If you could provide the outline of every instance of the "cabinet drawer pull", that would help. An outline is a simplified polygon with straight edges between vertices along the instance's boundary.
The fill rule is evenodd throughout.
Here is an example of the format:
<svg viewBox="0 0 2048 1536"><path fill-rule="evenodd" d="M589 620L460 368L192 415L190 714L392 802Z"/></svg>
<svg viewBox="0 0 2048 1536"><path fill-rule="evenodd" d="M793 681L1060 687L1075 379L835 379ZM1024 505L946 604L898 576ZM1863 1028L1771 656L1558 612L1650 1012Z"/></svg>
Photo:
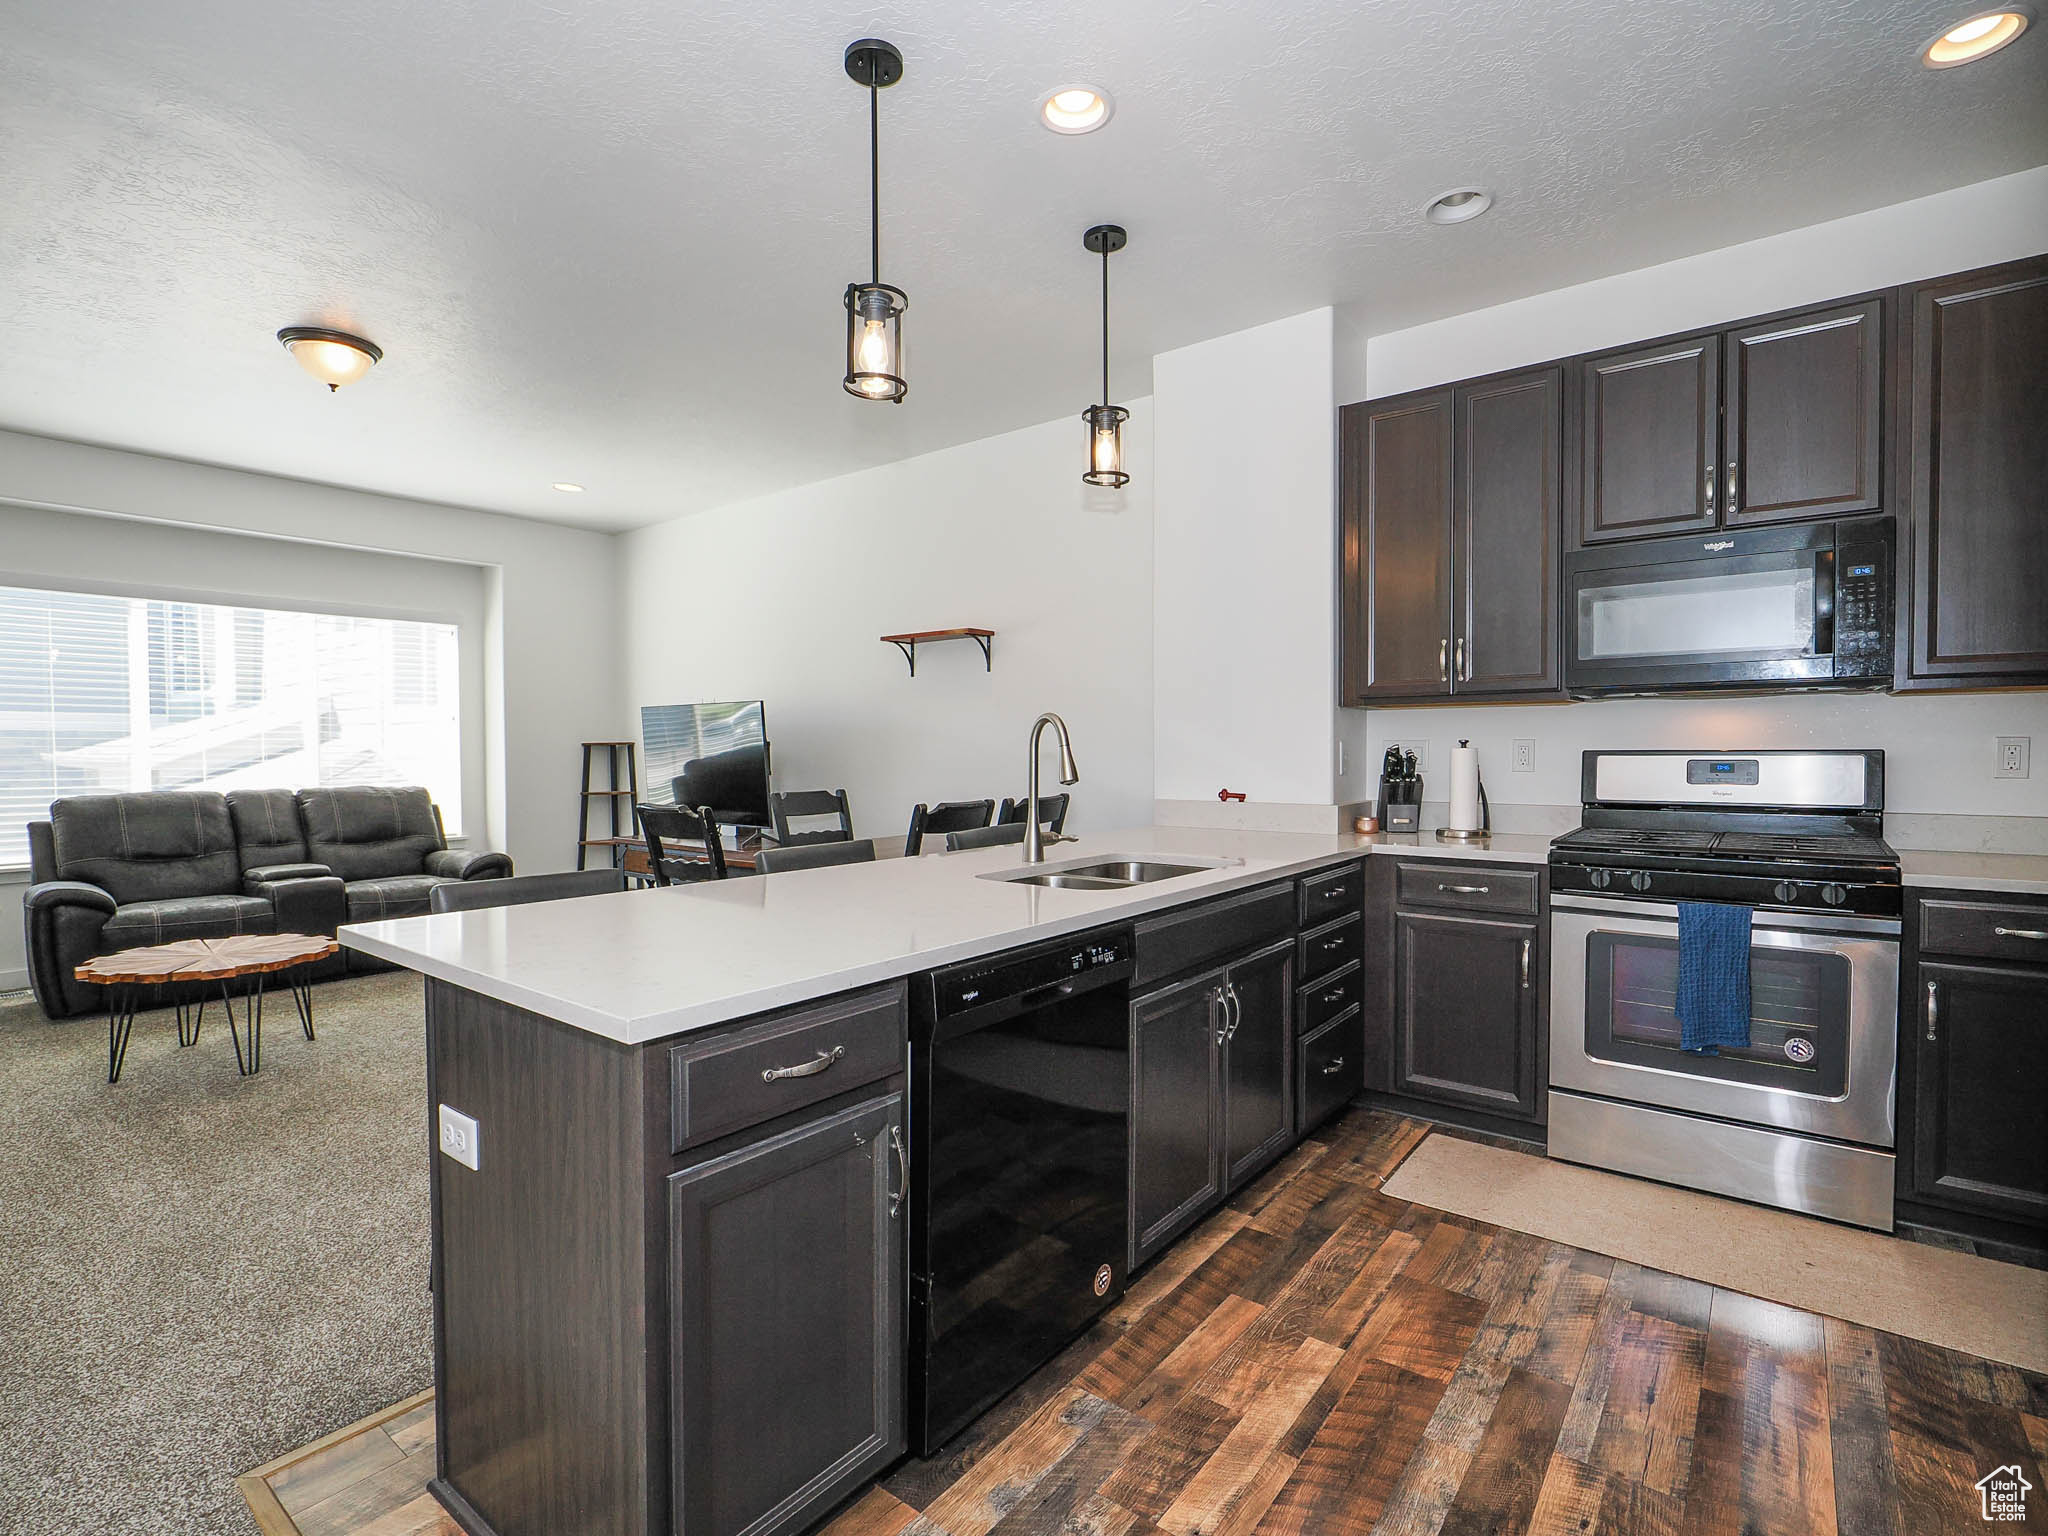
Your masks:
<svg viewBox="0 0 2048 1536"><path fill-rule="evenodd" d="M845 1055L845 1047L837 1044L829 1052L821 1050L813 1061L794 1066L763 1069L761 1075L764 1082L815 1076L827 1070Z"/></svg>
<svg viewBox="0 0 2048 1536"><path fill-rule="evenodd" d="M1440 893L1483 894L1489 893L1489 887L1485 885L1447 884L1439 883L1437 888Z"/></svg>
<svg viewBox="0 0 2048 1536"><path fill-rule="evenodd" d="M2048 941L2048 930L2018 929L1996 926L1992 930L1996 936L2032 940Z"/></svg>
<svg viewBox="0 0 2048 1536"><path fill-rule="evenodd" d="M1532 940L1526 937L1520 941L1520 985L1522 990L1527 991L1530 985L1530 975Z"/></svg>
<svg viewBox="0 0 2048 1536"><path fill-rule="evenodd" d="M907 1149L900 1126L892 1124L889 1133L889 1143L895 1154L901 1181L899 1187L891 1191L889 1197L889 1214L893 1219L899 1215L908 1190L909 1172Z"/></svg>
<svg viewBox="0 0 2048 1536"><path fill-rule="evenodd" d="M1936 1042L1938 1037L1937 1025L1939 1009L1937 983L1933 981L1928 981L1925 988L1926 1003L1925 1008L1925 1040L1930 1043Z"/></svg>
<svg viewBox="0 0 2048 1536"><path fill-rule="evenodd" d="M1336 1003L1346 996L1346 989L1339 987L1326 992L1321 996L1321 1001L1326 1004Z"/></svg>
<svg viewBox="0 0 2048 1536"><path fill-rule="evenodd" d="M1334 1059L1320 1071L1320 1075L1328 1076L1336 1074L1342 1070L1345 1064L1345 1058L1340 1056Z"/></svg>

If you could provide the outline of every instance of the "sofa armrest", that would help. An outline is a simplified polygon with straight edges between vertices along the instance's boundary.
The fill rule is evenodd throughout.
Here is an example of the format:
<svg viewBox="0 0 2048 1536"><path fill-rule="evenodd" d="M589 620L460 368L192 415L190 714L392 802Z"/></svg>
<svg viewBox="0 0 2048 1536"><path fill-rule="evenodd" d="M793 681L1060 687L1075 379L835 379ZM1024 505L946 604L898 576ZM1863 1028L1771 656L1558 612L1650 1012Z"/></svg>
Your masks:
<svg viewBox="0 0 2048 1536"><path fill-rule="evenodd" d="M490 851L470 852L462 850L442 849L426 854L423 872L437 877L465 880L510 877L514 871L509 855Z"/></svg>
<svg viewBox="0 0 2048 1536"><path fill-rule="evenodd" d="M23 903L26 911L32 913L53 909L60 906L74 906L94 909L110 917L117 911L117 902L110 893L98 886L78 881L56 880L33 885L24 892Z"/></svg>
<svg viewBox="0 0 2048 1536"><path fill-rule="evenodd" d="M347 914L346 888L341 878L326 874L261 881L252 878L257 871L250 871L244 876L246 893L267 900L274 910L277 932L333 937ZM281 866L277 868L296 868L301 866Z"/></svg>
<svg viewBox="0 0 2048 1536"><path fill-rule="evenodd" d="M329 877L333 875L332 868L321 864L300 862L257 867L244 870L242 877L245 894L254 895L264 894L258 887L283 881Z"/></svg>

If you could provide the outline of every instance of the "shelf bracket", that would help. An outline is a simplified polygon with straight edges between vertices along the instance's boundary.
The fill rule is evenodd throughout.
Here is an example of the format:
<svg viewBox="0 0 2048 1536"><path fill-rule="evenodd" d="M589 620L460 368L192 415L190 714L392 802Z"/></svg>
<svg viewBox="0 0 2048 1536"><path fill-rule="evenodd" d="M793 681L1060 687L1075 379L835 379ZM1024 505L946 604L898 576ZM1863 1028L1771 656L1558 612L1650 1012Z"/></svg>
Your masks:
<svg viewBox="0 0 2048 1536"><path fill-rule="evenodd" d="M965 629L881 636L882 641L895 645L906 659L910 677L915 678L917 648L920 641L931 642L964 638L975 642L983 654L985 672L992 672L992 646L993 632Z"/></svg>

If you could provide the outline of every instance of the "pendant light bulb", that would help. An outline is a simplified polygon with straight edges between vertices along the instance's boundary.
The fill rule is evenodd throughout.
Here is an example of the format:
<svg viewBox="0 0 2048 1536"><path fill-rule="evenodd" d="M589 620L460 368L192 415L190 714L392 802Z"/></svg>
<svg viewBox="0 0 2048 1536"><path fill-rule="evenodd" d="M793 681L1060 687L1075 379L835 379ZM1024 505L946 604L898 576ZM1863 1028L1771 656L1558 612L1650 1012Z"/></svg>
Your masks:
<svg viewBox="0 0 2048 1536"><path fill-rule="evenodd" d="M1088 466L1082 477L1086 484L1117 489L1129 483L1129 476L1124 470L1121 429L1129 414L1127 410L1109 403L1108 332L1108 256L1127 244L1127 231L1116 225L1098 225L1084 233L1084 248L1102 257L1102 404L1092 405L1082 414L1089 433Z"/></svg>
<svg viewBox="0 0 2048 1536"><path fill-rule="evenodd" d="M847 315L847 365L842 387L859 398L900 403L907 392L900 322L908 300L901 290L881 282L879 272L879 90L893 84L902 77L902 56L892 44L876 39L863 39L849 46L844 59L847 75L870 94L870 150L871 280L849 284L843 300Z"/></svg>

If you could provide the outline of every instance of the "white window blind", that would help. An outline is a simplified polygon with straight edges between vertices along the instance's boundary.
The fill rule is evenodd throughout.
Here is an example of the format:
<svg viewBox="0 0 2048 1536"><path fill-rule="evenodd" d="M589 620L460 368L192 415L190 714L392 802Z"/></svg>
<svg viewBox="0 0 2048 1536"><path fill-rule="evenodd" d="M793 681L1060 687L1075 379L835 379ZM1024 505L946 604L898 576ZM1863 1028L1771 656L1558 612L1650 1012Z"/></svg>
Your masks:
<svg viewBox="0 0 2048 1536"><path fill-rule="evenodd" d="M0 866L27 863L26 822L46 817L51 800L67 795L155 790L413 783L429 788L452 836L462 825L457 629L446 624L0 587Z"/></svg>

